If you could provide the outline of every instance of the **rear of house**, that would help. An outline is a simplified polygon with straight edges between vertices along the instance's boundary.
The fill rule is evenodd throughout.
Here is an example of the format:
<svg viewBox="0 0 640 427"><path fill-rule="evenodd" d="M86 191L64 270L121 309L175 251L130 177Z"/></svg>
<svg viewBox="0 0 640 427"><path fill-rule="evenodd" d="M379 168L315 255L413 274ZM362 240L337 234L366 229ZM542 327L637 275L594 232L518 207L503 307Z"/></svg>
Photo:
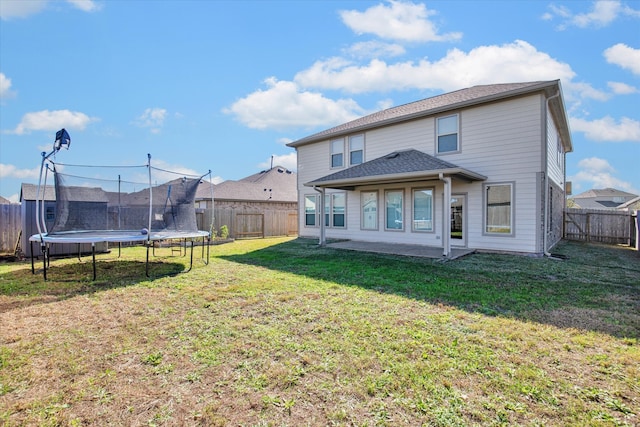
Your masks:
<svg viewBox="0 0 640 427"><path fill-rule="evenodd" d="M381 111L290 143L297 150L298 164L299 235L308 237L346 239L375 242L409 243L443 248L443 256L449 256L452 247L541 255L561 239L565 190L565 155L572 147L559 81L476 86Z"/></svg>

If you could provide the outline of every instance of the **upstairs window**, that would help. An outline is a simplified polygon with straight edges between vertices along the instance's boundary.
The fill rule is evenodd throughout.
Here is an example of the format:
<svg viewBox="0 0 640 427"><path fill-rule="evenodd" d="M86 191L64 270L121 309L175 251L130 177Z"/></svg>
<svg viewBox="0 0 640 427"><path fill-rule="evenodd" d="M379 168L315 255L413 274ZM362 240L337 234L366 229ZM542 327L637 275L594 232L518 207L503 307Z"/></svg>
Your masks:
<svg viewBox="0 0 640 427"><path fill-rule="evenodd" d="M459 144L458 115L452 115L450 116L442 117L437 119L437 153L443 153L459 151Z"/></svg>
<svg viewBox="0 0 640 427"><path fill-rule="evenodd" d="M344 156L344 143L343 139L337 139L331 141L331 167L335 168L344 167L344 162L343 158Z"/></svg>
<svg viewBox="0 0 640 427"><path fill-rule="evenodd" d="M364 134L354 135L349 138L349 145L350 165L355 165L363 163L364 155Z"/></svg>

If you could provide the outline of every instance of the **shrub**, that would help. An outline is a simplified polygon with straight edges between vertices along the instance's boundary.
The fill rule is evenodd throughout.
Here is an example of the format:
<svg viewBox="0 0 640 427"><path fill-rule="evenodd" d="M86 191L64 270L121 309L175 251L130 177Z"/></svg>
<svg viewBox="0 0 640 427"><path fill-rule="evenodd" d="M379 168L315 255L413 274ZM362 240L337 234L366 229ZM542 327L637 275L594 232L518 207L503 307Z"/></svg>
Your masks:
<svg viewBox="0 0 640 427"><path fill-rule="evenodd" d="M229 234L228 226L224 225L222 227L221 225L219 232L219 236L223 239L224 239L228 238Z"/></svg>

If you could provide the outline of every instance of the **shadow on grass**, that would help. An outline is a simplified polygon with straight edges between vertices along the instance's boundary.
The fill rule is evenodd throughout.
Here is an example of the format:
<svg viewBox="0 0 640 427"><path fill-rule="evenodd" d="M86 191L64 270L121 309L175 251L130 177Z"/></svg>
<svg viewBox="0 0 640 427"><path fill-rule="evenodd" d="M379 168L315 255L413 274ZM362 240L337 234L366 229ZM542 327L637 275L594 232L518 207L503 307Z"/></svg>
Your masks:
<svg viewBox="0 0 640 427"><path fill-rule="evenodd" d="M12 267L10 271L0 274L0 313L14 309L39 304L63 300L79 295L90 294L110 289L130 286L145 281L151 281L168 276L174 276L185 271L184 263L153 260L149 262L149 277L146 276L146 265L144 261L121 260L117 259L107 260L96 260L96 280L93 280L93 265L91 261L82 260L73 262L69 259L63 260L54 259L47 270L47 281L44 280L42 262L35 265L35 273L32 274L30 261L11 263Z"/></svg>
<svg viewBox="0 0 640 427"><path fill-rule="evenodd" d="M259 266L350 286L356 286L383 293L391 293L410 298L453 306L471 312L550 324L559 327L603 332L618 337L640 338L640 254L628 248L567 242L562 242L553 250L565 260L498 254L475 254L445 263L430 259L376 254L318 247L315 240L297 239L248 253L220 257L230 261Z"/></svg>

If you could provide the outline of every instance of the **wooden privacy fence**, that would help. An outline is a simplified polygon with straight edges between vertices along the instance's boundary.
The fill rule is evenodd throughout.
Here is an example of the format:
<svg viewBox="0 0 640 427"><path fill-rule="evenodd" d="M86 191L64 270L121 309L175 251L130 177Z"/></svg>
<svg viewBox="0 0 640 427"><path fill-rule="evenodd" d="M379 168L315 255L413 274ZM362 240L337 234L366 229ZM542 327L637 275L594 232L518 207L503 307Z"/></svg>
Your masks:
<svg viewBox="0 0 640 427"><path fill-rule="evenodd" d="M218 233L221 227L226 225L229 231L229 237L234 239L295 235L298 233L298 215L296 210L275 209L273 210L260 210L236 208L224 206L214 207L214 227ZM198 209L196 215L199 229L204 230L208 230L211 222L211 209Z"/></svg>
<svg viewBox="0 0 640 427"><path fill-rule="evenodd" d="M17 204L0 204L0 253L11 253L13 254L20 239L21 223L21 206Z"/></svg>
<svg viewBox="0 0 640 427"><path fill-rule="evenodd" d="M574 240L612 244L635 244L637 238L636 233L636 217L632 217L630 212L607 210L584 209L566 208L564 214L564 238L568 240Z"/></svg>

